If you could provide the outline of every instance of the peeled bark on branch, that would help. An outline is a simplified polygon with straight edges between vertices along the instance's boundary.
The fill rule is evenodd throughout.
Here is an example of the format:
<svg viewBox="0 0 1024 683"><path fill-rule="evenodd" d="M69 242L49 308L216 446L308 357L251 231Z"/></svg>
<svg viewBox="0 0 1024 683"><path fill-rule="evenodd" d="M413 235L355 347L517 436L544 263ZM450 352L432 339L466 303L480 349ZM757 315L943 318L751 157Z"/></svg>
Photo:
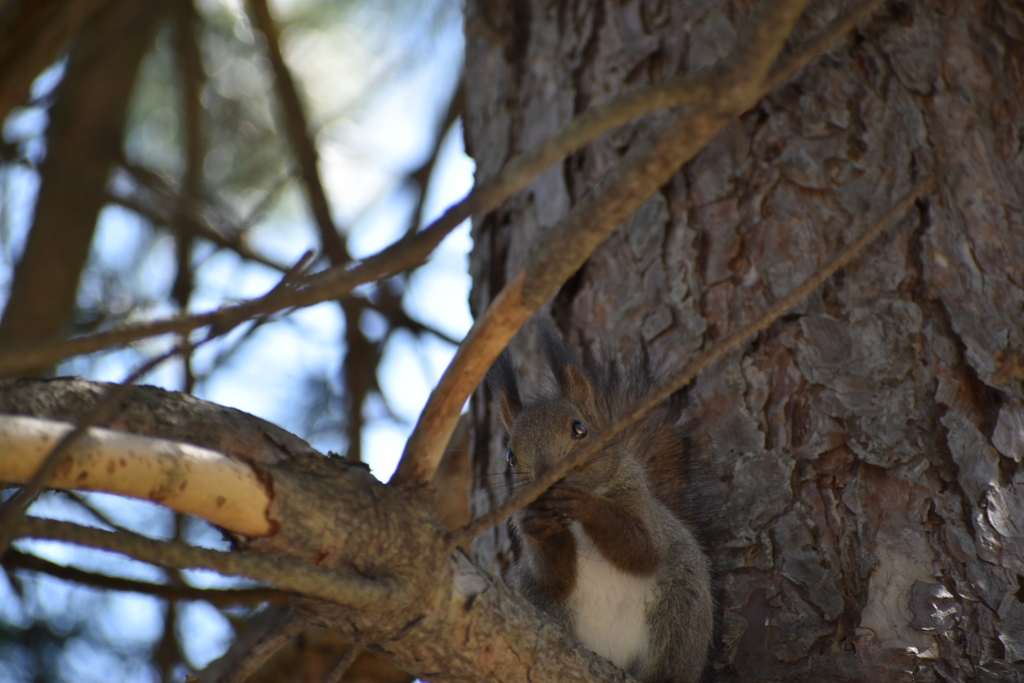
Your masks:
<svg viewBox="0 0 1024 683"><path fill-rule="evenodd" d="M101 491L163 503L180 512L196 515L230 531L248 536L265 536L273 530L266 517L269 495L250 467L208 449L101 428L92 428L72 445L46 486L53 488ZM27 417L0 415L0 439L4 452L3 479L11 483L24 484L29 481L53 446L72 430L72 424Z"/></svg>

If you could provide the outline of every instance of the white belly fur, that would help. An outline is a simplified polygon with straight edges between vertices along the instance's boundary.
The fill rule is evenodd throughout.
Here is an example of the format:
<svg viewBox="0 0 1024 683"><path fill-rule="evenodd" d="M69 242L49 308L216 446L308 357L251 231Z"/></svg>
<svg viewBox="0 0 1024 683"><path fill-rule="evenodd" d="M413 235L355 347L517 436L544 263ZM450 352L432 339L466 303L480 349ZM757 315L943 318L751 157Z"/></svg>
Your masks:
<svg viewBox="0 0 1024 683"><path fill-rule="evenodd" d="M576 542L577 558L577 576L574 588L567 601L568 608L574 614L576 636L586 647L610 660L624 670L636 658L646 656L649 643L646 620L647 605L655 598L655 580L654 576L640 577L626 573L611 564L600 552L578 522L573 522L570 527Z"/></svg>

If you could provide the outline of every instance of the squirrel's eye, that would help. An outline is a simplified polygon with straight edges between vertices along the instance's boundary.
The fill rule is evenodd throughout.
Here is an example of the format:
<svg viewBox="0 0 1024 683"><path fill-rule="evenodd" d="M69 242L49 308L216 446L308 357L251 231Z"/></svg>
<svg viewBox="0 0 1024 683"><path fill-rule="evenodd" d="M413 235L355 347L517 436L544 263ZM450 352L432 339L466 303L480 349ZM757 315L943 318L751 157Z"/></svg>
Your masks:
<svg viewBox="0 0 1024 683"><path fill-rule="evenodd" d="M579 421L575 421L572 426L572 439L581 439L587 436L587 430L583 424Z"/></svg>
<svg viewBox="0 0 1024 683"><path fill-rule="evenodd" d="M518 459L517 457L511 449L508 449L506 453L506 460L510 466L514 467L517 465Z"/></svg>

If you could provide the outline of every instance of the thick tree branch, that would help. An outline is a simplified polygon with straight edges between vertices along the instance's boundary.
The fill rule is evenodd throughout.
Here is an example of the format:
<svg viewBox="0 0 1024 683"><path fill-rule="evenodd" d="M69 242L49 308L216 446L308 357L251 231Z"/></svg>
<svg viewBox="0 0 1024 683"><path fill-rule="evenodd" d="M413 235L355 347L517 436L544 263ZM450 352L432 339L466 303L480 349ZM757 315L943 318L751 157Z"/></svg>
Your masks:
<svg viewBox="0 0 1024 683"><path fill-rule="evenodd" d="M226 553L174 543L160 542L144 538L35 517L27 517L18 522L16 533L20 536L64 541L122 554L166 568L203 568L234 576L243 576L274 585L281 590L305 595L360 609L383 609L404 596L393 579L384 578L372 580L311 567L303 564L241 554L236 552Z"/></svg>
<svg viewBox="0 0 1024 683"><path fill-rule="evenodd" d="M320 455L298 437L272 424L241 411L205 402L190 396L149 386L136 386L115 420L109 424L111 428L140 435L193 444L222 453L239 462L252 462L261 467L279 464L296 454ZM66 422L79 422L100 402L111 384L68 378L58 378L44 381L22 380L0 380L0 412Z"/></svg>
<svg viewBox="0 0 1024 683"><path fill-rule="evenodd" d="M535 243L527 264L477 321L430 398L409 441L392 482L404 486L425 485L432 478L465 401L500 352L529 315L540 308L614 230L708 142L731 120L760 100L762 81L804 8L807 0L764 0L757 8L734 53L720 64L700 74L696 81L712 95L698 107L684 107L674 113L658 115L651 131L632 145L627 155L540 240Z"/></svg>
<svg viewBox="0 0 1024 683"><path fill-rule="evenodd" d="M735 350L751 337L766 329L839 270L847 265L890 224L917 200L933 188L934 182L931 177L919 183L858 238L844 249L831 261L808 278L785 297L779 300L754 321L726 335L706 351L698 355L681 370L636 404L619 420L599 433L590 435L580 448L546 475L527 486L503 504L452 534L452 546L467 542L477 535L535 500L553 484L597 452L615 435L638 420L667 398L687 385L702 371L714 362Z"/></svg>
<svg viewBox="0 0 1024 683"><path fill-rule="evenodd" d="M99 428L90 428L76 441L67 446L62 464L46 480L46 487L102 491L160 502L178 511L199 516L221 527L246 536L265 536L274 529L267 516L271 497L251 467L211 450L192 445ZM0 419L0 479L14 483L26 483L34 476L53 445L74 431L70 424L29 417L2 415Z"/></svg>
<svg viewBox="0 0 1024 683"><path fill-rule="evenodd" d="M533 312L523 301L525 274L521 271L498 295L472 327L437 385L432 391L415 429L408 442L398 468L389 483L404 485L416 485L423 482L425 477L433 477L444 451L437 455L432 451L437 444L447 445L466 399L506 344Z"/></svg>
<svg viewBox="0 0 1024 683"><path fill-rule="evenodd" d="M190 350L211 340L221 332L212 329L210 335L196 344L190 344L187 339L170 351L151 359L132 372L121 384L108 386L102 399L68 431L60 436L55 446L43 457L40 450L38 459L22 458L22 462L32 462L35 468L23 473L18 481L26 483L0 510L0 557L5 552L10 542L15 519L22 515L44 486L51 482L59 465L66 462L65 453L77 444L91 426L105 425L113 419L121 409L121 405L131 392L135 382L165 360L173 356ZM287 286L301 274L312 258L312 254L308 251L291 270L285 274L275 291ZM116 468L114 461L109 461L108 468ZM217 499L218 507L223 504Z"/></svg>

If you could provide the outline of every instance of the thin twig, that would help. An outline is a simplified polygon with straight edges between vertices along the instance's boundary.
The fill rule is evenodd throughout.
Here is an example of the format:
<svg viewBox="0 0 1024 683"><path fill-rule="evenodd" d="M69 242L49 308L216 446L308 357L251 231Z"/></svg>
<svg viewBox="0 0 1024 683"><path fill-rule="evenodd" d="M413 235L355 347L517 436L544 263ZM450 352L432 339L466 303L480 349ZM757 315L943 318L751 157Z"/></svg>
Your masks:
<svg viewBox="0 0 1024 683"><path fill-rule="evenodd" d="M187 222L190 229L200 236L225 249L230 249L245 259L251 260L276 270L284 270L285 266L251 249L240 239L225 234L208 223L202 217L192 214L178 215L179 220ZM121 195L108 190L106 195L108 200L133 212L155 224L168 224L170 212L168 207L150 205L156 201L143 201L136 195ZM163 197L159 195L159 201L166 201Z"/></svg>
<svg viewBox="0 0 1024 683"><path fill-rule="evenodd" d="M267 512L271 502L271 488L249 464L197 445L138 435L122 431L95 427L88 430L88 437L70 446L61 463L47 482L48 487L100 490L116 494L156 500L180 512L197 515L222 528L243 536L258 537L273 535L275 527ZM0 415L0 445L5 457L0 459L2 477L11 482L24 483L31 479L53 444L73 430L73 426L63 422L18 415Z"/></svg>
<svg viewBox="0 0 1024 683"><path fill-rule="evenodd" d="M152 662L159 668L162 681L169 681L175 664L183 659L183 655L175 626L178 620L178 604L172 601L167 604L163 614L162 635L153 651ZM168 585L175 586L185 585L180 569L166 572ZM183 532L182 515L174 512L175 541L180 541Z"/></svg>
<svg viewBox="0 0 1024 683"><path fill-rule="evenodd" d="M202 589L189 586L176 586L138 581L89 572L55 563L11 549L4 555L2 563L5 568L38 572L77 583L104 589L152 595L169 600L204 600L216 606L227 606L268 602L274 604L288 604L288 595L282 591L270 588L232 589Z"/></svg>
<svg viewBox="0 0 1024 683"><path fill-rule="evenodd" d="M345 674L352 665L358 656L365 650L365 646L361 643L353 643L335 666L331 670L323 683L341 683Z"/></svg>
<svg viewBox="0 0 1024 683"><path fill-rule="evenodd" d="M117 522L104 512L85 499L82 493L72 490L62 490L58 489L53 492L69 499L84 512L93 517L95 521L108 526L112 530L132 533L129 528Z"/></svg>
<svg viewBox="0 0 1024 683"><path fill-rule="evenodd" d="M336 280L325 278L323 273L305 277L291 287L276 287L261 297L221 308L211 312L125 326L104 332L63 341L38 344L30 349L14 350L0 354L0 377L13 375L24 368L34 366L39 358L45 358L44 365L67 357L89 353L129 343L144 338L173 333L183 334L199 328L211 327L211 336L223 334L249 319L268 315L291 307L300 308L310 306L328 299L343 296L359 285L374 280L380 271L366 273L357 267L349 271L342 271ZM389 257L373 262L373 266L388 268L392 263ZM318 283L314 288L307 284L314 280Z"/></svg>
<svg viewBox="0 0 1024 683"><path fill-rule="evenodd" d="M235 552L227 553L175 543L159 541L36 517L25 517L14 525L15 535L64 541L119 553L165 568L207 568L229 576L244 576L276 586L279 590L315 597L360 609L380 609L401 599L403 594L395 580L388 578L373 580L312 567L302 563L247 555Z"/></svg>
<svg viewBox="0 0 1024 683"><path fill-rule="evenodd" d="M178 195L175 200L172 212L172 224L174 231L177 272L171 290L171 297L182 311L187 310L195 288L192 255L196 234L192 231L189 216L197 215L201 197L205 147L203 138L201 92L206 78L196 38L197 18L195 8L191 0L176 3L175 46L181 80L182 110L184 122L184 145L185 166ZM182 390L186 393L192 394L195 384L192 350L189 343L189 334L181 334L179 343L183 370ZM175 638L173 629L166 629L164 639ZM168 609L164 619L172 619L174 609ZM176 639L173 645L177 649Z"/></svg>
<svg viewBox="0 0 1024 683"><path fill-rule="evenodd" d="M284 120L284 126L304 183L312 212L320 234L323 249L334 265L342 265L350 260L346 246L333 220L319 171L319 156L315 145L309 134L309 125L294 79L284 60L280 45L280 31L270 12L267 0L249 0L253 23L264 36L267 44L267 56L274 74L274 81Z"/></svg>
<svg viewBox="0 0 1024 683"><path fill-rule="evenodd" d="M286 271L280 280L267 296L283 296L298 283L315 261L315 251L307 250L300 257L293 266ZM271 321L271 313L265 313L254 317L250 326L234 342L230 347L219 350L211 365L211 369L219 367L248 341L252 339L256 332L264 325ZM210 336L222 335L231 330L215 325L210 329ZM208 373L198 379L206 379Z"/></svg>
<svg viewBox="0 0 1024 683"><path fill-rule="evenodd" d="M933 188L933 179L929 177L918 184L857 239L840 252L833 260L810 276L789 294L770 307L754 321L730 333L688 363L682 370L638 402L620 419L609 427L589 436L576 451L545 476L532 483L503 504L450 535L451 547L467 542L480 533L531 503L553 484L597 452L615 435L640 418L671 395L684 387L712 363L735 350L751 337L767 328L838 271L847 265L892 222L918 199Z"/></svg>
<svg viewBox="0 0 1024 683"><path fill-rule="evenodd" d="M0 354L0 377L14 375L24 368L50 364L68 357L90 353L127 344L141 339L173 333L181 334L211 325L221 330L231 329L251 318L276 312L289 308L304 308L332 299L344 297L359 285L390 276L417 264L430 253L444 235L420 232L412 239L397 244L363 261L350 269L338 268L308 276L299 285L285 292L273 291L263 296L208 312L124 326L103 332L62 341L37 344L30 348L13 349Z"/></svg>
<svg viewBox="0 0 1024 683"><path fill-rule="evenodd" d="M209 363L207 371L197 375L197 382L205 382L219 368L224 366L235 354L254 338L257 332L261 330L263 326L273 321L271 314L264 314L257 317L228 346L217 349L216 354Z"/></svg>
<svg viewBox="0 0 1024 683"><path fill-rule="evenodd" d="M374 301L364 300L360 302L364 308L375 311L387 319L392 327L405 328L417 335L428 333L456 347L462 342L434 326L412 318L405 311L402 305L402 297L388 288L381 288L375 294Z"/></svg>
<svg viewBox="0 0 1024 683"><path fill-rule="evenodd" d="M308 269L313 263L315 255L314 250L306 250L300 257L292 267L287 270L270 294L279 293L296 286Z"/></svg>
<svg viewBox="0 0 1024 683"><path fill-rule="evenodd" d="M408 226L406 230L406 236L412 236L418 231L427 195L428 186L435 167L438 160L442 142L450 129L462 114L464 109L464 79L460 78L459 82L450 100L444 116L440 122L434 135L432 149L426 160L416 169L406 176L418 185L418 196L416 205L411 213Z"/></svg>
<svg viewBox="0 0 1024 683"><path fill-rule="evenodd" d="M244 653L234 665L225 670L217 680L217 683L243 683L253 674L276 652L283 647L302 631L311 620L308 616L294 609L289 611L283 619L273 624L263 636Z"/></svg>
<svg viewBox="0 0 1024 683"><path fill-rule="evenodd" d="M298 174L296 167L289 167L260 198L237 227L238 235L240 241L244 234L267 209L270 205Z"/></svg>
<svg viewBox="0 0 1024 683"><path fill-rule="evenodd" d="M134 183L148 191L145 195L136 190L129 194L121 194L116 191L107 190L107 200L123 206L157 224L171 223L172 209L182 191L173 183L156 172L122 158L119 164L121 171L130 175ZM260 201L250 214L240 223L234 223L226 217L226 209L218 206L209 206L224 227L216 227L207 221L197 207L177 218L188 222L187 227L218 246L234 251L244 258L255 261L277 270L285 270L285 266L255 251L246 244L242 236L253 221L292 176L286 174Z"/></svg>
<svg viewBox="0 0 1024 683"><path fill-rule="evenodd" d="M781 57L771 70L762 87L762 96L766 95L797 73L815 59L827 52L838 40L842 36L851 30L863 19L869 16L885 0L867 0L855 6L836 19L814 38L804 43L797 49Z"/></svg>

